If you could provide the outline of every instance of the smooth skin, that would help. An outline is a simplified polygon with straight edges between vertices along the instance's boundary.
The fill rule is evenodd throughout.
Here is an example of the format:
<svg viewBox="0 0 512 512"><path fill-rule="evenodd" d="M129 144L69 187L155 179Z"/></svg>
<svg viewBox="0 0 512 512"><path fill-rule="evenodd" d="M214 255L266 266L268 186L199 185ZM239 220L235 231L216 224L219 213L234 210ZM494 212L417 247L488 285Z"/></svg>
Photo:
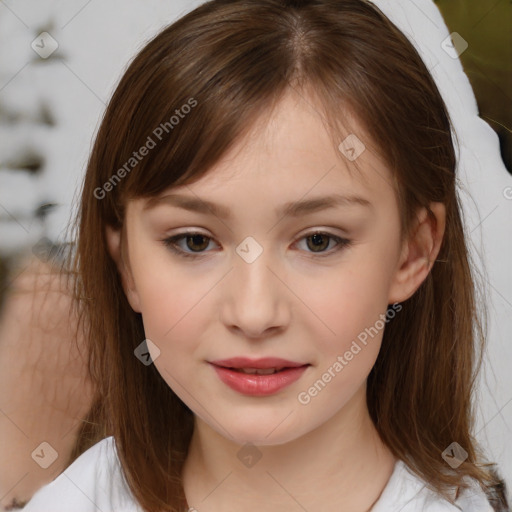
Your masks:
<svg viewBox="0 0 512 512"><path fill-rule="evenodd" d="M378 356L383 329L306 405L299 402L298 394L309 389L366 328L373 327L390 304L404 301L414 293L427 276L437 256L445 227L445 210L443 204L431 204L437 221L430 221L424 210L420 211L411 237L401 245L399 211L390 170L368 148L357 158L363 173L347 172L348 159L334 148L313 101L291 92L285 96L269 121L236 146L205 176L194 184L171 188L161 196L177 193L218 203L231 211L231 218L188 211L163 201L146 208L148 198L129 201L123 231L106 230L109 249L118 266L126 294L133 310L142 314L146 336L161 350L154 362L162 377L196 415L195 427L183 475L188 504L201 512L308 510L366 512L372 507L389 480L396 460L380 439L368 413L365 395L367 377ZM223 384L208 361L238 356L282 358L310 365L300 379L274 395L265 397L244 396ZM336 194L358 196L371 204L347 203L296 217L274 213L285 203ZM176 255L162 240L188 230L202 233L207 239L182 239L176 243L184 252L201 255L194 259ZM264 250L252 263L247 263L235 250L250 235ZM252 467L245 466L237 455L244 444L262 458ZM351 241L338 250L335 238L323 237L319 249L308 237L319 231ZM368 137L356 122L356 134L363 143Z"/></svg>

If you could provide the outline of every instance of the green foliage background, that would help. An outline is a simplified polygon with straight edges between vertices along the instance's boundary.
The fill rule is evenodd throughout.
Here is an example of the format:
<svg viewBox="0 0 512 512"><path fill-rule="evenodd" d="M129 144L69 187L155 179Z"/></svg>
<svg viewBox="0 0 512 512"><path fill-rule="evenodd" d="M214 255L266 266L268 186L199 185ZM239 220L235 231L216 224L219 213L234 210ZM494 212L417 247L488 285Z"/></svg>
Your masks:
<svg viewBox="0 0 512 512"><path fill-rule="evenodd" d="M512 175L512 0L435 0L450 31L459 33L468 43L468 49L461 54L460 59L473 88L482 118L497 132L500 139L501 155L508 170Z"/></svg>

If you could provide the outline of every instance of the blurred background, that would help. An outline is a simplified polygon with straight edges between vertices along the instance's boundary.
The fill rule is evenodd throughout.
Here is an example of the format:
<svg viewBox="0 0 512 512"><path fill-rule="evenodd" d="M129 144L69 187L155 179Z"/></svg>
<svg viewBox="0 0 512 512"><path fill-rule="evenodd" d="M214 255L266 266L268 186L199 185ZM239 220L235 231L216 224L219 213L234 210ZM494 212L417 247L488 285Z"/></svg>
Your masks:
<svg viewBox="0 0 512 512"><path fill-rule="evenodd" d="M65 229L73 212L75 199L95 133L108 100L129 61L144 44L164 26L203 2L182 0L73 0L63 1L35 0L0 0L0 320L0 503L5 510L19 508L43 482L52 481L71 461L80 418L84 417L91 394L83 374L84 366L69 343L69 326L58 321L67 311L66 283L51 281L52 267L47 256L55 256L67 240ZM465 199L466 210L479 212L468 227L476 254L488 268L486 280L490 297L489 353L479 390L482 404L477 415L477 437L497 464L510 489L512 485L512 428L512 320L512 224L512 2L508 0L438 0L437 4L451 33L456 32L468 46L459 57L475 94L480 118L494 130L483 150L496 165L481 166L481 174L463 182L473 200ZM34 300L29 304L15 298L32 289L51 291L56 306L34 316ZM61 397L56 389L66 379L73 394ZM479 137L468 137L478 158ZM411 0L411 9L420 9L425 0ZM60 380L51 381L50 375L58 375ZM57 455L52 452L43 442L48 442ZM44 339L46 353L40 348ZM47 395L41 403L42 390Z"/></svg>

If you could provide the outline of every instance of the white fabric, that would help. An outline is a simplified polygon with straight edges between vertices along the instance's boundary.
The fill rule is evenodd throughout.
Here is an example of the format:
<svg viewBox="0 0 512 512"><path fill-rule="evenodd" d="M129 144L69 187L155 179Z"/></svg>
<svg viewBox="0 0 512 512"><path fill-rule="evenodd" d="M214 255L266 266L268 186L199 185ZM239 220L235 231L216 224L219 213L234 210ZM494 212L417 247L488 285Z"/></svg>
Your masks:
<svg viewBox="0 0 512 512"><path fill-rule="evenodd" d="M458 59L454 59L443 50L441 43L448 36L449 32L439 11L432 0L372 0L384 13L414 44L433 76L446 104L461 143L459 159L459 177L464 182L470 182L471 173L477 177L484 162L498 174L504 169L500 156L497 136L487 124L479 118L476 101L469 82ZM57 478L37 492L23 510L27 512L113 512L143 512L135 502L123 478L112 437L101 441L84 453ZM457 507L453 506L425 486L423 482L409 471L403 462L399 461L395 466L394 471L379 500L370 512L493 512L491 507L476 483L470 491L462 494L457 501Z"/></svg>
<svg viewBox="0 0 512 512"><path fill-rule="evenodd" d="M142 508L135 501L122 475L120 464L116 451L113 436L99 442L84 453L53 481L38 491L24 508L23 512L142 512ZM423 482L411 472L402 461L398 461L390 478L378 501L370 512L494 512L476 482L471 490L461 495L457 501L458 508L452 505L432 491L428 490Z"/></svg>
<svg viewBox="0 0 512 512"><path fill-rule="evenodd" d="M109 437L97 443L81 455L62 473L58 477L38 491L22 511L45 512L142 512L142 508L136 503L122 475L120 463L115 448L115 443L113 437Z"/></svg>
<svg viewBox="0 0 512 512"><path fill-rule="evenodd" d="M483 492L476 482L472 482L471 488L460 495L456 502L457 506L452 505L433 491L427 488L425 482L412 473L402 461L397 461L393 473L379 499L370 512L479 512L494 512Z"/></svg>

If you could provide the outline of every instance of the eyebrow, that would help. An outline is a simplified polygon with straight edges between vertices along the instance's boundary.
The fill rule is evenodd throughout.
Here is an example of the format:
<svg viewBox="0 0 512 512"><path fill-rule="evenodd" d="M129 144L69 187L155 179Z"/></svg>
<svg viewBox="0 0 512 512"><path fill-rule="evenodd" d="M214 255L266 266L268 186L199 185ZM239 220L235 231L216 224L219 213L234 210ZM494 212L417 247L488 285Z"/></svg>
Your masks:
<svg viewBox="0 0 512 512"><path fill-rule="evenodd" d="M347 195L333 194L331 195L318 197L292 202L284 203L280 208L276 209L276 216L290 216L295 217L338 206L352 206L357 205L365 207L372 207L372 204L365 198L355 195ZM184 209L193 212L205 214L211 214L224 219L232 219L231 211L226 207L206 200L195 197L177 194L170 194L164 196L152 198L145 205L143 210L148 210L162 204L166 204Z"/></svg>

